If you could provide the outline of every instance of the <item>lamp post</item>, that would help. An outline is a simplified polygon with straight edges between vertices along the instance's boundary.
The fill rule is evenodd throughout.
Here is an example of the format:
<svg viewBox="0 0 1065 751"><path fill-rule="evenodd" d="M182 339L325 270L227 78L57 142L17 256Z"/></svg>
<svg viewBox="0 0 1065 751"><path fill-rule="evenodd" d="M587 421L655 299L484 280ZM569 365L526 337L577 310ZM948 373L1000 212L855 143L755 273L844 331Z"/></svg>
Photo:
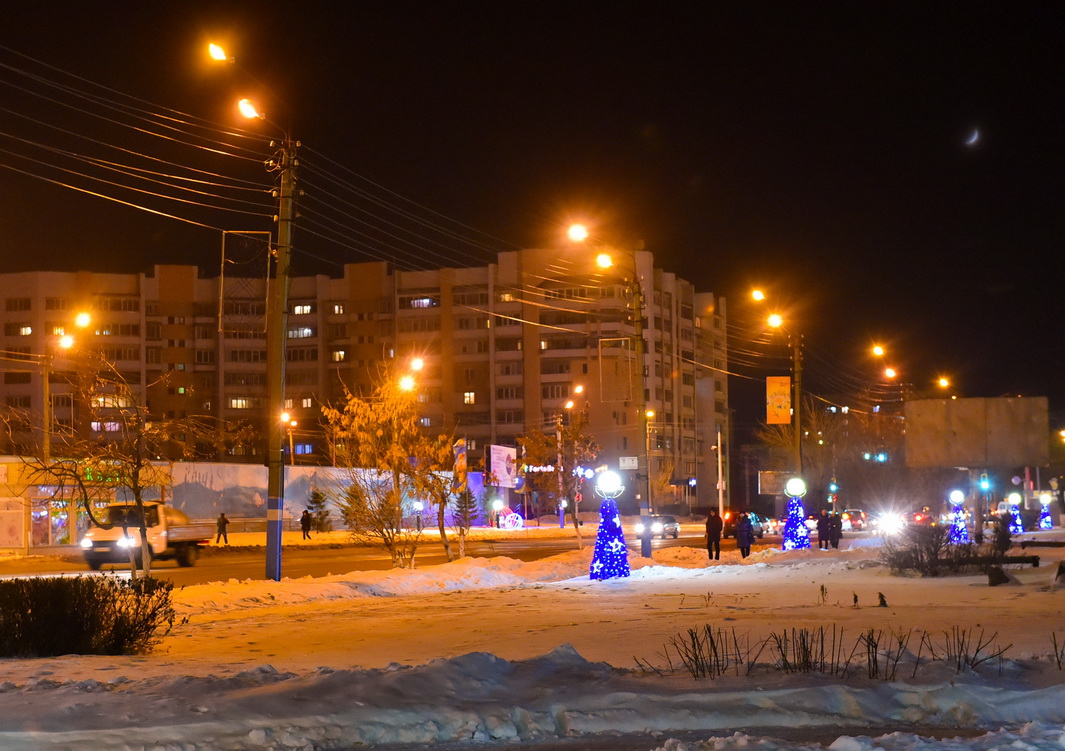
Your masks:
<svg viewBox="0 0 1065 751"><path fill-rule="evenodd" d="M277 152L275 157L267 162L267 169L278 173L279 183L278 191L277 242L274 250L275 274L268 295L266 321L267 355L267 397L268 431L265 464L267 468L267 515L266 578L277 581L281 580L281 552L284 499L284 469L283 460L284 426L274 418L284 410L286 345L292 240L296 215L295 207L297 154L298 142L290 138L286 131L271 123L282 132L282 140L269 143ZM269 122L250 100L242 99L237 107L245 118L256 118ZM220 46L212 44L208 49L212 58L219 61L234 62Z"/></svg>
<svg viewBox="0 0 1065 751"><path fill-rule="evenodd" d="M635 250L625 254L632 260L632 275L623 279L625 285L632 299L634 352L637 366L636 410L645 438L641 452L643 456L637 458L638 465L642 464L645 472L646 510L651 513L652 491L649 445L649 426L646 403L645 346L643 331L644 309L644 295L639 275ZM571 241L581 243L591 238L587 226L575 224L568 227L567 234ZM612 252L603 252L598 254L595 260L598 267L605 270L615 266Z"/></svg>

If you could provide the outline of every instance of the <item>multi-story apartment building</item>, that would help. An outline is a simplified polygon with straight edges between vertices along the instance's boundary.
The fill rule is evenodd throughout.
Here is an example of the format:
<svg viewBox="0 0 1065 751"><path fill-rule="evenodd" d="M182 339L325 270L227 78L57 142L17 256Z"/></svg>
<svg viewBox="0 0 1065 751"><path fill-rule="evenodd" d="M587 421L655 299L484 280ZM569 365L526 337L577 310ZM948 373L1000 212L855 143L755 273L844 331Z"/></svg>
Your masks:
<svg viewBox="0 0 1065 751"><path fill-rule="evenodd" d="M690 283L656 267L649 251L629 252L605 272L577 249L528 249L498 254L495 264L480 267L401 272L384 263L348 264L339 278L318 275L292 278L287 332L286 403L296 424L287 447L298 463L330 463L320 429L321 404L341 401L346 390L363 394L417 355L427 363L418 376L417 396L424 426L465 437L473 457L492 444L516 445L516 437L538 428L550 433L571 398L588 413L588 431L602 447L601 462L616 468L649 454L655 504L716 505L718 433L723 437L727 467L728 406L724 299L695 291ZM61 377L79 347L100 351L145 400L149 414L160 417L207 415L265 426L266 391L265 280L207 278L192 266L157 266L151 274L37 272L0 274L4 321L2 401L11 427L7 450L24 448L40 435L43 393L41 358L51 358L54 429L75 428L76 408ZM60 353L53 348L56 336L72 330L72 316L84 309L92 318L73 351ZM645 487L646 480L628 472L630 489ZM642 363L637 363L636 330L643 334ZM244 460L259 460L262 450L246 447ZM618 499L634 510L635 492ZM637 320L634 302L643 298L643 318ZM653 409L645 429L638 410ZM78 427L106 432L106 424Z"/></svg>

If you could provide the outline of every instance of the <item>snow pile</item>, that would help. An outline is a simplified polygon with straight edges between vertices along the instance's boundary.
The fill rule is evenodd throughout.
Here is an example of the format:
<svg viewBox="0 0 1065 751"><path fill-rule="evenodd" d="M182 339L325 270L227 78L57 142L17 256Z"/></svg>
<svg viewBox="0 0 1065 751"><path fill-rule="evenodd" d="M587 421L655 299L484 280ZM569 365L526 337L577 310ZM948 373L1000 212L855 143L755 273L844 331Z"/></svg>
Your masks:
<svg viewBox="0 0 1065 751"><path fill-rule="evenodd" d="M4 661L0 687L0 749L48 749L313 750L408 744L508 744L584 736L618 736L618 748L703 749L926 749L1065 749L1065 676L1050 653L1050 636L1060 625L1062 591L1050 587L1047 568L1015 570L1019 586L991 589L982 575L931 580L891 576L876 560L876 547L851 544L839 551L761 551L742 561L734 549L710 563L701 547L657 549L652 560L631 557L632 577L596 583L588 578L591 548L529 563L504 558L472 559L407 571L360 571L317 579L229 582L183 588L176 596L182 621L156 654L142 657L73 657ZM868 629L911 634L904 668L894 680L872 679L855 669L845 681L826 673L784 674L764 654L755 670L735 667L716 679L695 681L682 670L669 673L662 650L671 637L705 625L731 630L737 639L758 640L790 628L838 628L849 644ZM959 673L940 663L910 670L923 638L938 640L955 626L998 637L993 644L1014 645L1008 656ZM948 741L889 731L918 728L976 736ZM634 669L634 656L662 672ZM757 728L771 728L776 737L752 735Z"/></svg>

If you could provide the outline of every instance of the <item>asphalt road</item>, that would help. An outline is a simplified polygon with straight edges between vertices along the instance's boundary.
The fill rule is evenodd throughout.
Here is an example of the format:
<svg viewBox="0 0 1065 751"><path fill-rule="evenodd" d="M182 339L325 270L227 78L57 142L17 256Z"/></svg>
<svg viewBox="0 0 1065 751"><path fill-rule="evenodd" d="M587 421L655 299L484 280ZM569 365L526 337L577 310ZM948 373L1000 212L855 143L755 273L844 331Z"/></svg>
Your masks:
<svg viewBox="0 0 1065 751"><path fill-rule="evenodd" d="M152 564L152 575L172 580L178 586L190 585L232 579L265 579L265 551L254 548L220 548L210 547L202 554L193 568L182 568L172 561L157 561ZM289 578L316 577L358 570L381 570L393 568L387 551L375 547L350 545L341 547L312 546L284 548L282 552L282 574ZM505 556L526 561L536 560L576 549L576 541L571 538L561 539L544 539L477 541L467 543L467 555L478 557ZM0 577L87 574L91 573L78 555L67 557L35 557L0 561ZM426 542L419 547L416 560L419 567L447 562L441 546L438 542ZM704 543L702 534L682 533L680 539L652 540L652 549L676 546L702 547ZM779 544L779 538L767 536L756 543L756 548L765 544ZM126 572L129 566L105 565L101 571ZM637 555L640 551L640 542L630 542L630 549ZM585 535L585 546L594 544L594 535ZM727 539L722 546L726 549L735 543Z"/></svg>

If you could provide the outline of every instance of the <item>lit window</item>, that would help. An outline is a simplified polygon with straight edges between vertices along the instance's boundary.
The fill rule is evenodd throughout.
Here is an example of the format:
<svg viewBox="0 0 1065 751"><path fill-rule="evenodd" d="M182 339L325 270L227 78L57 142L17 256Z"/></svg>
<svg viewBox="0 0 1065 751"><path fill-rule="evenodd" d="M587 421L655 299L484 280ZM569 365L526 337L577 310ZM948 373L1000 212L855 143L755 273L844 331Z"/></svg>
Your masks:
<svg viewBox="0 0 1065 751"><path fill-rule="evenodd" d="M433 298L424 297L426 298L415 298L410 301L410 308L428 308L433 307Z"/></svg>
<svg viewBox="0 0 1065 751"><path fill-rule="evenodd" d="M301 401L301 406L304 408L309 408L313 407L313 401L312 397L304 397Z"/></svg>
<svg viewBox="0 0 1065 751"><path fill-rule="evenodd" d="M332 312L338 315L343 314L345 311L344 305L341 303L335 303L332 307Z"/></svg>
<svg viewBox="0 0 1065 751"><path fill-rule="evenodd" d="M423 427L431 427L431 421L429 417L423 417L419 419L419 424Z"/></svg>
<svg viewBox="0 0 1065 751"><path fill-rule="evenodd" d="M464 394L464 404L471 405L476 403L475 396L475 392L471 391L465 391Z"/></svg>
<svg viewBox="0 0 1065 751"><path fill-rule="evenodd" d="M28 336L32 335L32 326L27 325L19 327L19 336Z"/></svg>
<svg viewBox="0 0 1065 751"><path fill-rule="evenodd" d="M334 350L331 354L331 358L333 362L342 362L346 361L346 350Z"/></svg>
<svg viewBox="0 0 1065 751"><path fill-rule="evenodd" d="M233 409L246 409L251 408L251 399L242 397L234 397L229 399L229 407Z"/></svg>
<svg viewBox="0 0 1065 751"><path fill-rule="evenodd" d="M294 400L290 398L284 400L284 409L288 410L292 409L294 405Z"/></svg>
<svg viewBox="0 0 1065 751"><path fill-rule="evenodd" d="M312 313L312 306L308 304L303 304L301 305L295 305L293 309L293 315L306 315Z"/></svg>
<svg viewBox="0 0 1065 751"><path fill-rule="evenodd" d="M310 338L314 336L314 333L312 327L297 327L288 331L288 338Z"/></svg>

